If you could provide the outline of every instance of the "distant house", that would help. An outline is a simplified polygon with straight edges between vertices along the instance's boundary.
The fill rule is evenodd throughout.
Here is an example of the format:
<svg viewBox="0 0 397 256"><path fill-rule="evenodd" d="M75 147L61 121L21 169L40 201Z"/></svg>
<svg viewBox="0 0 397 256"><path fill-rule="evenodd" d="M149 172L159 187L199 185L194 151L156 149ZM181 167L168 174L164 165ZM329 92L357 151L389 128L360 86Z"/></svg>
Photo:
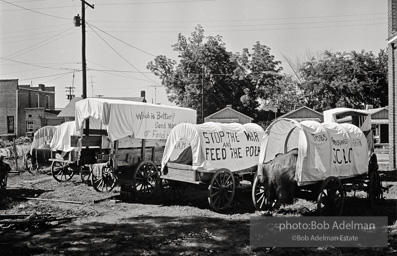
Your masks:
<svg viewBox="0 0 397 256"><path fill-rule="evenodd" d="M206 122L210 122L231 123L240 123L242 124L247 123L251 123L254 119L250 117L233 109L231 104L226 106L226 107L204 118L205 123Z"/></svg>
<svg viewBox="0 0 397 256"><path fill-rule="evenodd" d="M75 120L75 103L83 99L80 97L74 97L65 107L58 115L59 118L64 118L62 119L66 122ZM108 99L114 99L131 101L142 102L146 102L146 100L143 92L142 96L144 97L103 97L101 98Z"/></svg>
<svg viewBox="0 0 397 256"><path fill-rule="evenodd" d="M316 111L312 109L305 106L303 106L295 110L289 112L279 117L280 118L286 118L293 119L299 122L301 121L308 120L313 120L321 123L322 121L323 123L323 114Z"/></svg>
<svg viewBox="0 0 397 256"><path fill-rule="evenodd" d="M75 103L83 99L80 97L74 97L62 110L57 116L64 119L64 122L71 121L75 120Z"/></svg>
<svg viewBox="0 0 397 256"><path fill-rule="evenodd" d="M387 107L383 107L381 108L377 108L373 109L368 107L367 111L371 113L371 119L372 127L374 130L374 134L376 141L375 143L379 144L388 144L389 142L389 111Z"/></svg>
<svg viewBox="0 0 397 256"><path fill-rule="evenodd" d="M55 86L47 87L43 84L41 84L37 87L33 87L29 85L19 85L18 79L1 79L0 84L0 138L11 139L23 136L32 136L36 130L44 126L61 124L63 120L57 117L59 111L55 110Z"/></svg>

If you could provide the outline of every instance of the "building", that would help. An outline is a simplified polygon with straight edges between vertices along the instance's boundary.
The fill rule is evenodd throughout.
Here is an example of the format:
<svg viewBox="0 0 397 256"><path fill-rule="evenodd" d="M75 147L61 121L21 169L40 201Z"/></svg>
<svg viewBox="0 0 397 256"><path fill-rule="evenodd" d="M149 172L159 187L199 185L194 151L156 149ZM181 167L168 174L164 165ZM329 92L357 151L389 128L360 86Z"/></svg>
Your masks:
<svg viewBox="0 0 397 256"><path fill-rule="evenodd" d="M32 136L34 132L43 126L60 124L63 120L57 117L58 112L55 109L55 87L47 87L43 84L39 84L39 87L32 87L29 85L18 85L18 79L2 79L0 82L0 137L6 139L11 139L23 136Z"/></svg>
<svg viewBox="0 0 397 256"><path fill-rule="evenodd" d="M371 115L371 122L374 133L375 143L375 145L382 146L388 146L389 142L389 114L388 107L377 108L373 109L373 108L367 106L367 110Z"/></svg>
<svg viewBox="0 0 397 256"><path fill-rule="evenodd" d="M323 121L323 114L316 111L312 109L305 106L303 106L295 110L289 112L279 117L280 118L286 118L293 119L299 122L302 121L307 120L311 120L316 121L322 123Z"/></svg>
<svg viewBox="0 0 397 256"><path fill-rule="evenodd" d="M251 123L254 119L250 117L233 109L231 105L227 105L226 107L204 118L204 122L210 122L231 123L240 123L242 124L247 123Z"/></svg>
<svg viewBox="0 0 397 256"><path fill-rule="evenodd" d="M397 18L397 0L388 0L388 83L388 87L389 125L389 169L394 170L397 166L396 152L397 154L397 117L396 112L397 102L397 87L396 89L397 81Z"/></svg>

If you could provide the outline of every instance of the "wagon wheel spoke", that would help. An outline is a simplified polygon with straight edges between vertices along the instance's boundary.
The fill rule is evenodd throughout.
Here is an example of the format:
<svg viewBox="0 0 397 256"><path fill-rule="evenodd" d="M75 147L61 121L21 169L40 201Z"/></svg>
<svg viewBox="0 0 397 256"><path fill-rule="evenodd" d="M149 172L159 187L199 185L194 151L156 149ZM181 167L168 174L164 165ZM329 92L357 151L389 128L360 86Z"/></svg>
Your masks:
<svg viewBox="0 0 397 256"><path fill-rule="evenodd" d="M378 173L376 172L378 171L371 171L369 175L369 178L367 190L367 195L369 202L370 206L373 207L380 203L380 202L383 198L383 194L381 181Z"/></svg>
<svg viewBox="0 0 397 256"><path fill-rule="evenodd" d="M233 199L235 191L236 186L233 174L229 170L223 169L219 169L214 175L211 181L209 188L209 194L208 199L210 206L213 210L218 212L224 210L229 207Z"/></svg>
<svg viewBox="0 0 397 256"><path fill-rule="evenodd" d="M59 181L57 182L69 181L74 175L74 170L72 166L68 163L61 162L57 161L53 161L51 165L51 172L55 180Z"/></svg>
<svg viewBox="0 0 397 256"><path fill-rule="evenodd" d="M162 195L164 195L165 198L172 201L179 199L185 193L186 189L186 187L182 182L165 179L162 179L158 182L160 182L160 187Z"/></svg>
<svg viewBox="0 0 397 256"><path fill-rule="evenodd" d="M135 190L138 197L147 197L151 196L154 192L155 190L158 177L158 172L157 168L153 162L149 161L144 161L139 164L136 168L134 175L133 181Z"/></svg>
<svg viewBox="0 0 397 256"><path fill-rule="evenodd" d="M340 181L337 177L333 177L331 176L324 180L324 181L321 185L320 192L317 199L317 210L319 215L333 215L337 216L341 215L343 209L344 199L344 195L342 183Z"/></svg>
<svg viewBox="0 0 397 256"><path fill-rule="evenodd" d="M91 175L91 183L94 189L99 192L108 192L112 191L116 184L117 178L112 167L108 166L101 166L96 168L101 168L95 172L91 172L90 177Z"/></svg>
<svg viewBox="0 0 397 256"><path fill-rule="evenodd" d="M270 202L269 198L269 194L267 180L266 178L262 183L260 180L258 176L255 176L253 183L252 190L252 200L255 208L258 210L270 209L275 203L276 202Z"/></svg>

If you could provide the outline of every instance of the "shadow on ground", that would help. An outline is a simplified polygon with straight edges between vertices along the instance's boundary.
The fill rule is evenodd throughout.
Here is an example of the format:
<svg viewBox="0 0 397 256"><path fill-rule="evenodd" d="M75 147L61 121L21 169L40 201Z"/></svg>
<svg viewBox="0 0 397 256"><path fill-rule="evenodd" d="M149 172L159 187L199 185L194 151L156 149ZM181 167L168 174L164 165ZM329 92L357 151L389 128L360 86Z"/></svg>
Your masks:
<svg viewBox="0 0 397 256"><path fill-rule="evenodd" d="M33 232L26 232L20 231L10 232L0 237L0 255L128 255L266 255L378 255L386 255L397 248L392 247L386 248L266 248L251 249L250 245L248 220L229 220L210 217L156 217L138 216L133 218L123 219L113 224L97 222L81 223L77 222L62 228L58 227L45 230L37 230Z"/></svg>
<svg viewBox="0 0 397 256"><path fill-rule="evenodd" d="M122 201L134 203L151 204L155 204L167 206L175 205L182 206L190 206L195 207L201 209L206 209L211 210L208 201L208 193L207 186L188 186L182 195L176 198L166 196L160 191L156 191L152 197L148 198L134 198L131 200L126 200L121 197L119 197ZM237 188L233 199L230 207L222 212L224 214L237 214L254 213L255 211L251 197L251 187L243 187L241 188Z"/></svg>
<svg viewBox="0 0 397 256"><path fill-rule="evenodd" d="M30 197L36 197L46 192L48 192L51 190L34 189L18 188L12 189L14 188L8 188L5 190L0 191L0 210L3 210L11 208L15 205L19 203L19 201L24 200L21 198Z"/></svg>

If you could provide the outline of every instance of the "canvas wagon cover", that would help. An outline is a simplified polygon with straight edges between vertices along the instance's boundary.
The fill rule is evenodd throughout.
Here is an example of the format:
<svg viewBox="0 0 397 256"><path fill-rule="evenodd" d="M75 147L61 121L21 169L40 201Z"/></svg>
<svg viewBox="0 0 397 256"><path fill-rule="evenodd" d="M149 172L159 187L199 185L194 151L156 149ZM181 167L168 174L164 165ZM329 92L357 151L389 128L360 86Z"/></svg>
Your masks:
<svg viewBox="0 0 397 256"><path fill-rule="evenodd" d="M167 106L138 102L111 99L91 98L87 98L76 103L75 111L76 123L76 129L81 130L83 126L84 120L90 117L100 121L107 130L110 140L113 141L129 136L140 139L166 139L172 128L177 124L185 122L192 123L196 123L196 111L188 108L184 108L173 106Z"/></svg>
<svg viewBox="0 0 397 256"><path fill-rule="evenodd" d="M177 150L179 144L182 140L186 145L185 147L190 145L192 154L192 168L196 170L201 169L209 171L224 168L234 171L243 170L257 165L261 141L264 131L259 125L251 123L243 124L235 123L227 124L221 123L207 122L207 123L196 125L187 123L176 125L170 134L167 140L162 160L162 170L169 160L174 150Z"/></svg>
<svg viewBox="0 0 397 256"><path fill-rule="evenodd" d="M325 123L321 124L315 121L304 121L300 123L294 120L288 119L278 119L271 124L266 130L261 143L261 152L259 157L258 174L263 174L262 170L263 164L273 159L278 153L285 153L295 148L298 148L298 157L295 178L299 185L304 185L323 180L330 176L335 176L341 178L353 177L367 172L370 153L364 133L357 127L351 124Z"/></svg>
<svg viewBox="0 0 397 256"><path fill-rule="evenodd" d="M52 139L50 145L51 150L56 151L70 152L70 151L74 150L74 147L71 147L71 135L77 135L75 123L74 121L71 121L63 123L57 127L55 131Z"/></svg>
<svg viewBox="0 0 397 256"><path fill-rule="evenodd" d="M33 141L31 147L30 153L32 154L32 150L41 148L47 144L50 144L57 126L44 126L36 131L34 134Z"/></svg>

